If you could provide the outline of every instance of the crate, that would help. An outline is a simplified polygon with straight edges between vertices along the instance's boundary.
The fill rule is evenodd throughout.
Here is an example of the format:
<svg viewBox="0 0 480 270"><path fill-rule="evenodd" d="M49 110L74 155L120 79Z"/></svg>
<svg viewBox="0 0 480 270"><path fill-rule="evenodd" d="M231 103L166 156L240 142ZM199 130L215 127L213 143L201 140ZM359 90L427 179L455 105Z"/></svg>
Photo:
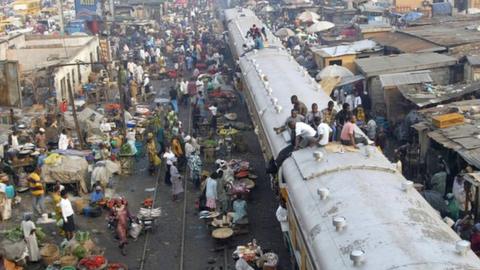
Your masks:
<svg viewBox="0 0 480 270"><path fill-rule="evenodd" d="M448 114L445 114L437 116L432 117L432 121L435 127L440 128L446 128L454 126L463 124L464 122L464 117L462 114L456 113L452 113Z"/></svg>

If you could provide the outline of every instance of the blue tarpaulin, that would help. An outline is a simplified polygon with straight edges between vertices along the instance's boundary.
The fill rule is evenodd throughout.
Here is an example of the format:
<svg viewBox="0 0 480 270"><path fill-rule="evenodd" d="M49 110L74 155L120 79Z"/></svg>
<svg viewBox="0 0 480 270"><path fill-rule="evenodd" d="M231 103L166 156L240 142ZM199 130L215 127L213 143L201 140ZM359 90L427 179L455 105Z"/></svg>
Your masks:
<svg viewBox="0 0 480 270"><path fill-rule="evenodd" d="M419 12L410 12L405 14L400 18L406 22L411 22L415 21L419 19L423 16L423 14Z"/></svg>

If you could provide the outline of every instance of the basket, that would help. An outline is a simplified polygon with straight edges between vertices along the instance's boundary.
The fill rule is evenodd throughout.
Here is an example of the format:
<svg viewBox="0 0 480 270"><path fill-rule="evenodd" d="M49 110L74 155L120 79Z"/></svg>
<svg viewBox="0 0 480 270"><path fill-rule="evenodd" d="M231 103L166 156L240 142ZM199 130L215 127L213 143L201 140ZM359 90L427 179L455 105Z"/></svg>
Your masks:
<svg viewBox="0 0 480 270"><path fill-rule="evenodd" d="M40 249L40 253L45 264L48 265L52 264L56 261L60 259L60 252L59 247L53 244L46 244L45 246Z"/></svg>
<svg viewBox="0 0 480 270"><path fill-rule="evenodd" d="M60 263L62 267L71 266L76 266L78 262L78 258L75 256L71 255L67 255L60 258Z"/></svg>
<svg viewBox="0 0 480 270"><path fill-rule="evenodd" d="M212 237L216 239L226 239L232 236L233 234L233 230L230 228L222 228L218 229L215 229L212 233Z"/></svg>

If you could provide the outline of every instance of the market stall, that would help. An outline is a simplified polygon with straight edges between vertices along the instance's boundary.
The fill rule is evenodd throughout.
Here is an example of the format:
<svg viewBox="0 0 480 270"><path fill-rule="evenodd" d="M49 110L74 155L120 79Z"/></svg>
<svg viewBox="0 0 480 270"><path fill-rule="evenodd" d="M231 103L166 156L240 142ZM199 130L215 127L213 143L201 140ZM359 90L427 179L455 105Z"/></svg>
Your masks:
<svg viewBox="0 0 480 270"><path fill-rule="evenodd" d="M85 158L80 156L66 155L60 155L55 153L50 155L45 159L45 163L42 169L42 178L46 184L53 184L57 181L63 184L73 184L78 192L87 193L88 191L87 186L88 163Z"/></svg>

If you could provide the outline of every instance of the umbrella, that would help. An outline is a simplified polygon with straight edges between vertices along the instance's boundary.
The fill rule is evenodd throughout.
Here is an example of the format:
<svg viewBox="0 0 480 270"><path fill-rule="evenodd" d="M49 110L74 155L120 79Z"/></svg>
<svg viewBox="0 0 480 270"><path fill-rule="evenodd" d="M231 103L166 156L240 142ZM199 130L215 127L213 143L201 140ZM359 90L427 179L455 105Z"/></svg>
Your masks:
<svg viewBox="0 0 480 270"><path fill-rule="evenodd" d="M311 22L320 18L320 14L319 16L317 13L310 11L305 11L303 12L297 16L297 19L303 22Z"/></svg>
<svg viewBox="0 0 480 270"><path fill-rule="evenodd" d="M275 35L282 38L287 37L294 36L295 34L291 29L287 28L281 28L275 32Z"/></svg>
<svg viewBox="0 0 480 270"><path fill-rule="evenodd" d="M261 9L263 10L261 11L265 12L270 13L268 12L273 12L274 10L274 8L272 6L268 5L267 5Z"/></svg>
<svg viewBox="0 0 480 270"><path fill-rule="evenodd" d="M341 78L345 77L354 76L354 75L351 71L346 68L342 66L335 65L331 65L326 67L319 72L316 76L316 80L323 80L330 77L337 77Z"/></svg>
<svg viewBox="0 0 480 270"><path fill-rule="evenodd" d="M329 30L336 26L332 23L327 21L318 21L316 22L307 28L307 32L310 33L314 33Z"/></svg>

